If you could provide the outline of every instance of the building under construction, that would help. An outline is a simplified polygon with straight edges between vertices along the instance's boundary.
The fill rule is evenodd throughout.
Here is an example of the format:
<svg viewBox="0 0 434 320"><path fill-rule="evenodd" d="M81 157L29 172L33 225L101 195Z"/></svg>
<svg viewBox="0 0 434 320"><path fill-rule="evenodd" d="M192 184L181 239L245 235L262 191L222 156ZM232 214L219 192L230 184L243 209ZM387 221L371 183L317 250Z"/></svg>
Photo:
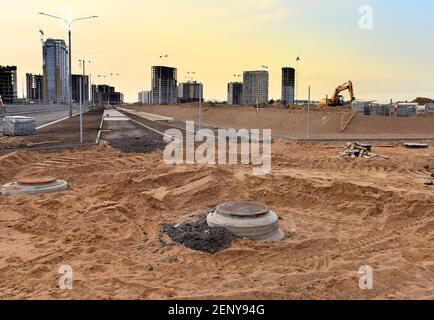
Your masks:
<svg viewBox="0 0 434 320"><path fill-rule="evenodd" d="M73 73L72 78L72 99L74 103L80 103L80 97L86 104L89 100L89 76L84 76L80 74L78 75ZM81 94L80 91L80 85L81 87Z"/></svg>
<svg viewBox="0 0 434 320"><path fill-rule="evenodd" d="M232 83L228 83L228 104L231 105L240 105L242 104L243 96L243 83L239 82L230 82Z"/></svg>
<svg viewBox="0 0 434 320"><path fill-rule="evenodd" d="M283 67L282 70L282 96L281 98L284 103L289 105L293 105L295 101L295 69L293 68L287 67Z"/></svg>
<svg viewBox="0 0 434 320"><path fill-rule="evenodd" d="M17 66L0 66L0 95L2 98L3 103L8 104L12 104L17 98Z"/></svg>
<svg viewBox="0 0 434 320"><path fill-rule="evenodd" d="M124 101L124 97L122 93L116 91L114 87L107 85L97 85L99 86L92 85L92 94L94 99L94 103L102 105L106 105L108 104L115 105L122 104Z"/></svg>
<svg viewBox="0 0 434 320"><path fill-rule="evenodd" d="M177 69L175 68L163 66L152 66L152 80L151 84L152 92L152 100L153 104L176 104L178 99L177 76Z"/></svg>
<svg viewBox="0 0 434 320"><path fill-rule="evenodd" d="M27 101L41 104L43 100L43 77L44 76L35 74L27 73L26 76L26 85Z"/></svg>
<svg viewBox="0 0 434 320"><path fill-rule="evenodd" d="M180 83L178 89L178 102L181 103L198 102L200 99L203 100L203 84L195 81L188 81L190 82Z"/></svg>

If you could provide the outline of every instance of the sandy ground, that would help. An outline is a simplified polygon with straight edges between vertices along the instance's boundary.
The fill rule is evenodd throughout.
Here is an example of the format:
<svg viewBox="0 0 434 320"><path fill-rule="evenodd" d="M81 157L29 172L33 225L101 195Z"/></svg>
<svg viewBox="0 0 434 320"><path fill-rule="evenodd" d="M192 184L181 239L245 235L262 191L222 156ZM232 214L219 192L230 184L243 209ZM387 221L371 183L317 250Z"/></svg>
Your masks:
<svg viewBox="0 0 434 320"><path fill-rule="evenodd" d="M251 176L252 168L248 166L172 166L163 164L161 150L150 154L122 154L106 146L93 147L85 151L65 151L57 153L13 153L0 157L0 182L13 181L18 177L48 175L69 181L71 189L61 193L36 196L0 197L0 299L56 299L60 298L91 299L321 299L434 299L434 188L422 184L431 171L434 144L427 150L409 150L402 148L375 148L376 152L389 156L391 160L369 159L343 159L338 157L339 149L327 149L325 144L314 143L306 144L278 141L273 146L272 173L264 177ZM286 239L278 244L238 240L229 248L214 255L198 252L179 246L161 246L160 237L163 224L183 221L187 218L205 211L224 201L235 199L261 201L279 214ZM363 265L371 265L374 271L374 290L360 290L358 269ZM73 290L62 290L57 287L60 275L57 271L62 264L73 267Z"/></svg>
<svg viewBox="0 0 434 320"><path fill-rule="evenodd" d="M310 117L310 138L330 138L334 139L345 138L367 139L394 138L404 139L409 138L434 138L434 117L416 117L404 118L356 115L345 130L341 133L341 127L349 118L352 113L348 110L342 112L336 108L313 107ZM297 138L306 138L307 114L300 106L296 109L285 109L277 107L271 107L257 110L252 107L220 105L215 106L207 105L203 107L203 123L219 127L234 128L272 129L273 134L278 137ZM187 104L185 105L169 105L165 106L153 105L136 105L127 107L139 111L143 111L171 117L180 120L191 120L198 121L198 104Z"/></svg>

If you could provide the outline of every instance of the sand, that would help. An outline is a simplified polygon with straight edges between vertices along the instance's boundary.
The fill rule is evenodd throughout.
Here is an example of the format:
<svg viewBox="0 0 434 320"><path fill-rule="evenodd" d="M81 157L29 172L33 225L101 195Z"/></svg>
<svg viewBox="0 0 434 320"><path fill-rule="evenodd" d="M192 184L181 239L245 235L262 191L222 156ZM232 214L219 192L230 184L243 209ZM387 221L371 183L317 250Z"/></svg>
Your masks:
<svg viewBox="0 0 434 320"><path fill-rule="evenodd" d="M310 118L310 137L322 139L326 138L335 139L373 139L396 138L400 139L413 138L434 138L434 117L414 117L404 118L356 115L342 133L341 129L353 113L349 110L342 111L337 108L313 106ZM257 110L253 107L220 105L207 105L203 107L202 121L206 124L219 127L237 128L271 129L275 137L302 139L306 137L307 117L306 109L299 107L287 109L280 107L270 107ZM198 104L187 104L185 105L169 105L165 106L153 105L141 105L127 106L137 111L148 112L170 117L180 120L189 120L198 121Z"/></svg>
<svg viewBox="0 0 434 320"><path fill-rule="evenodd" d="M369 159L343 159L338 157L339 149L326 149L324 144L277 141L273 146L272 173L264 177L253 177L250 166L170 166L163 163L161 150L148 154L122 154L106 146L94 147L90 149L52 153L14 153L0 157L0 181L5 182L28 176L52 176L70 182L70 191L36 196L0 197L0 298L7 299L342 299L434 299L434 189L422 183L431 172L434 144L428 150L410 150L402 148L374 148L375 152L389 156L391 160ZM235 199L262 202L280 215L280 224L286 236L284 241L272 244L238 239L228 248L214 255L192 250L179 245L162 246L160 240L163 224L180 223L206 212L220 203ZM359 290L359 268L363 265L371 265L374 271L374 290ZM60 276L58 270L61 265L70 265L73 269L73 290L62 290L57 287Z"/></svg>

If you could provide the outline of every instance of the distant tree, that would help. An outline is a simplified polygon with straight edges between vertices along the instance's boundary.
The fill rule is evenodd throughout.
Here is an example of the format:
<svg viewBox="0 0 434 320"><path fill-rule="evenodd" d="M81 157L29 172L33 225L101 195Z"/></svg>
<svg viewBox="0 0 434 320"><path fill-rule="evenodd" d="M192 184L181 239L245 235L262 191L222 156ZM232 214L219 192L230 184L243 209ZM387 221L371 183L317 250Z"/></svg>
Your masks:
<svg viewBox="0 0 434 320"><path fill-rule="evenodd" d="M274 104L275 100L274 102L274 99L270 99L272 100L269 100L269 104L271 105Z"/></svg>

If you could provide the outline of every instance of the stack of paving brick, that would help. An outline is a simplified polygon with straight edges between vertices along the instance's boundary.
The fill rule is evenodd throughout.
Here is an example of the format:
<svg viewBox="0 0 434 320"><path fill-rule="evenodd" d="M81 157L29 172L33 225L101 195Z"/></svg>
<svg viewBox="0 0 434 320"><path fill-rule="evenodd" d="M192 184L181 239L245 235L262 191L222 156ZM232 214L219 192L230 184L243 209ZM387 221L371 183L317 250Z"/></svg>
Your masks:
<svg viewBox="0 0 434 320"><path fill-rule="evenodd" d="M434 116L434 103L429 103L431 104L427 104L426 107L426 114L429 116Z"/></svg>

